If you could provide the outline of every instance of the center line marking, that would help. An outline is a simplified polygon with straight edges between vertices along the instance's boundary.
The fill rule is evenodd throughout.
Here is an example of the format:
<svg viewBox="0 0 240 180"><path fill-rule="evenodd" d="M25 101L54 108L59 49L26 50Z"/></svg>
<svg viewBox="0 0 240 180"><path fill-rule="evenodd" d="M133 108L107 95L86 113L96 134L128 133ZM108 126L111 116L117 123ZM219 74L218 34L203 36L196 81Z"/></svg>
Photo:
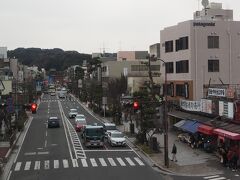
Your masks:
<svg viewBox="0 0 240 180"><path fill-rule="evenodd" d="M46 132L46 137L48 134L46 130Z"/></svg>
<svg viewBox="0 0 240 180"><path fill-rule="evenodd" d="M47 145L47 140L45 140L45 145L44 145L46 149Z"/></svg>

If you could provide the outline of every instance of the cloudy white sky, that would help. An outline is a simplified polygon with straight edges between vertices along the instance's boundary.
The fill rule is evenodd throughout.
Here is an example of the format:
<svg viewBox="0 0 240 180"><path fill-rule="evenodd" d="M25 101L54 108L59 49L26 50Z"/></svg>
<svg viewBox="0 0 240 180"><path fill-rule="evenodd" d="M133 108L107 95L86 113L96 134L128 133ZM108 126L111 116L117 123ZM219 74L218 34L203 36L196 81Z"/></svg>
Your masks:
<svg viewBox="0 0 240 180"><path fill-rule="evenodd" d="M89 53L102 51L103 46L107 52L115 52L119 50L148 50L149 45L153 44L160 41L160 30L165 27L174 25L182 21L193 19L193 12L202 8L201 4L201 0L0 0L0 46L7 46L9 50L19 47L60 48L67 50L76 50L82 53ZM234 20L240 21L240 0L210 0L210 2L223 2L223 8L234 9Z"/></svg>

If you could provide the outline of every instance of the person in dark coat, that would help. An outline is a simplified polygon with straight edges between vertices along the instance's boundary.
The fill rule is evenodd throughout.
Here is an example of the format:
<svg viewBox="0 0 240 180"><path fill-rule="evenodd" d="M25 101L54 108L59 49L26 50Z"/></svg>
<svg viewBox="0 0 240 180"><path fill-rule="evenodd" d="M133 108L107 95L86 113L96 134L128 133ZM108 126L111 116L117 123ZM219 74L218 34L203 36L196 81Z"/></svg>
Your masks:
<svg viewBox="0 0 240 180"><path fill-rule="evenodd" d="M172 160L170 161L174 161L177 162L176 156L177 152L177 148L174 142L172 149Z"/></svg>

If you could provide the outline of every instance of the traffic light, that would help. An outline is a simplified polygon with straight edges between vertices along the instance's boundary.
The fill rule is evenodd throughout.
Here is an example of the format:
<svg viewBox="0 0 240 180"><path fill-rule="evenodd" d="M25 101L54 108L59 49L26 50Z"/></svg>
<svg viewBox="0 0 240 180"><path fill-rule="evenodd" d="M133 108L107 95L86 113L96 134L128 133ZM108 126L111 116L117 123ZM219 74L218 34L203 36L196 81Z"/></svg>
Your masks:
<svg viewBox="0 0 240 180"><path fill-rule="evenodd" d="M133 106L134 112L135 112L139 110L139 103L136 101L133 102Z"/></svg>
<svg viewBox="0 0 240 180"><path fill-rule="evenodd" d="M31 106L32 115L33 114L35 114L36 113L37 105L36 103L32 103Z"/></svg>

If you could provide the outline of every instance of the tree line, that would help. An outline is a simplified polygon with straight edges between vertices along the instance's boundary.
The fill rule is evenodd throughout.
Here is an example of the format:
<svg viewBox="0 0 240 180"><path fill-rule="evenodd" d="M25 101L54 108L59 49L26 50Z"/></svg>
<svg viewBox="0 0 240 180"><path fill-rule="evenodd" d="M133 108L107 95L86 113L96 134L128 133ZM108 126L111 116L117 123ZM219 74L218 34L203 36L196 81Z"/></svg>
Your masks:
<svg viewBox="0 0 240 180"><path fill-rule="evenodd" d="M16 58L23 64L28 66L35 65L39 67L40 68L45 68L47 71L52 68L56 69L58 71L62 71L72 65L82 65L83 61L86 60L91 60L91 55L89 54L83 54L76 51L65 51L61 49L57 48L51 49L31 48L16 48L18 49L8 51L8 57L11 58Z"/></svg>

